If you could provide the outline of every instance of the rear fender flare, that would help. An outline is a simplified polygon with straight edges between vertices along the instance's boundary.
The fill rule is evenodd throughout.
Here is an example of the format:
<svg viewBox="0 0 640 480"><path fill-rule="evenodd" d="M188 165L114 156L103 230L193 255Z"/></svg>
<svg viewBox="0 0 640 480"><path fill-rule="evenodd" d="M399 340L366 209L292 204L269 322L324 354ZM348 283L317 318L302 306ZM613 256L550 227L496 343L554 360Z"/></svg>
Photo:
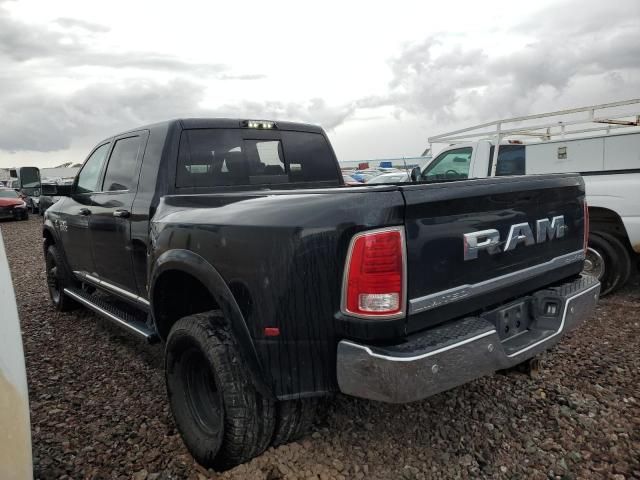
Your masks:
<svg viewBox="0 0 640 480"><path fill-rule="evenodd" d="M156 281L164 271L176 270L188 274L195 278L205 286L220 308L228 322L249 369L254 384L260 393L274 399L272 390L265 381L265 373L260 361L252 338L243 315L230 289L218 271L202 257L195 253L184 249L173 249L165 252L157 258L151 269L149 298L153 312L154 306L154 293Z"/></svg>

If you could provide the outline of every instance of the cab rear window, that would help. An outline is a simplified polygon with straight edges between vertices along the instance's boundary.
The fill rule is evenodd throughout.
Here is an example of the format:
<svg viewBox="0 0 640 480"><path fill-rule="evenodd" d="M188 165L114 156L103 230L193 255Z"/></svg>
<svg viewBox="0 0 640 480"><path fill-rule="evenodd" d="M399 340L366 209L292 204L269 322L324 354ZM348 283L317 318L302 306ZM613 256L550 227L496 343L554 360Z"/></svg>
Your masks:
<svg viewBox="0 0 640 480"><path fill-rule="evenodd" d="M499 147L496 171L496 176L519 175L525 175L525 145L504 145ZM495 148L493 145L490 149L490 157L488 176L491 176L491 164L493 157Z"/></svg>
<svg viewBox="0 0 640 480"><path fill-rule="evenodd" d="M334 156L324 136L316 133L285 131L270 132L266 134L256 134L250 130L234 129L191 129L182 131L176 177L176 187L181 188L298 183L305 182L321 182L334 181L338 185L338 172Z"/></svg>

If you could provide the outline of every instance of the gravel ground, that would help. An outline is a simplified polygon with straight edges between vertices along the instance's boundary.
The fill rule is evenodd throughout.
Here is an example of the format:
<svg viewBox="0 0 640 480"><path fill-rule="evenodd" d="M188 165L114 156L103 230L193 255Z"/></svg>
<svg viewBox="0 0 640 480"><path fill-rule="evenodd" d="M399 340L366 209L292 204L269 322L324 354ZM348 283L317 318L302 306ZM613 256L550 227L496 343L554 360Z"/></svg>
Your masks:
<svg viewBox="0 0 640 480"><path fill-rule="evenodd" d="M161 347L147 346L86 311L69 314L57 314L48 303L41 249L40 218L34 216L27 222L5 222L1 225L18 300L29 379L35 477L39 478L230 479L346 478L407 479L438 478L640 478L640 278L636 275L624 291L601 301L596 316L543 358L541 373L535 380L523 375L494 375L415 404L396 406L339 397L329 404L326 417L320 420L309 438L271 450L247 464L219 475L197 466L184 447L173 423L165 396Z"/></svg>

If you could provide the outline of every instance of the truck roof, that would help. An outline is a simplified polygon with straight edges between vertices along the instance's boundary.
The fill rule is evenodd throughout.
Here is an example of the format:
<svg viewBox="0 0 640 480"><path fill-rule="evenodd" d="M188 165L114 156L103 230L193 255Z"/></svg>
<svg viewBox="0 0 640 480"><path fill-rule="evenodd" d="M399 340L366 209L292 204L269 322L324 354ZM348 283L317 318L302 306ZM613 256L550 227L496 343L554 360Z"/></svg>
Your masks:
<svg viewBox="0 0 640 480"><path fill-rule="evenodd" d="M188 129L241 128L246 128L242 123L248 121L269 122L273 122L278 130L289 130L313 133L324 133L323 128L317 125L295 122L281 121L247 117L248 118L185 118L173 119L146 125L131 129L121 132L113 136L118 136L124 134L141 130L151 130L159 128L164 128L180 124L182 128Z"/></svg>

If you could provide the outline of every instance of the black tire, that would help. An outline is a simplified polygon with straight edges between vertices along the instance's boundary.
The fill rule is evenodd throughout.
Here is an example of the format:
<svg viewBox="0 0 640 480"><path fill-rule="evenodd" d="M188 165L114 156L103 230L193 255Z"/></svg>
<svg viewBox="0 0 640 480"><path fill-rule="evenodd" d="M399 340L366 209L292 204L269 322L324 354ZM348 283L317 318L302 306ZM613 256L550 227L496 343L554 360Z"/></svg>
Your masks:
<svg viewBox="0 0 640 480"><path fill-rule="evenodd" d="M187 449L202 466L225 470L247 461L260 454L267 448L272 437L275 424L275 406L272 400L265 398L256 391L236 343L219 310L187 316L181 319L173 326L167 340L165 358L167 391L173 415Z"/></svg>
<svg viewBox="0 0 640 480"><path fill-rule="evenodd" d="M587 262L593 262L602 261L604 264L604 270L596 269L596 272L591 272L586 269L587 273L596 273L601 283L601 296L605 296L615 291L626 283L631 273L631 259L628 251L620 241L612 235L604 232L591 232L589 236L589 250L587 254ZM594 261L590 259L599 257L601 258Z"/></svg>
<svg viewBox="0 0 640 480"><path fill-rule="evenodd" d="M307 399L282 401L276 403L276 425L273 438L271 445L275 447L297 440L309 434L317 413L319 401L316 397Z"/></svg>
<svg viewBox="0 0 640 480"><path fill-rule="evenodd" d="M67 269L63 259L57 249L55 245L50 245L46 252L45 259L47 283L50 298L53 304L58 311L64 312L73 310L79 306L79 304L63 293L64 288L74 287L77 282L73 278Z"/></svg>
<svg viewBox="0 0 640 480"><path fill-rule="evenodd" d="M23 214L22 220L24 221L28 220L29 216L28 212L25 211L24 216Z"/></svg>
<svg viewBox="0 0 640 480"><path fill-rule="evenodd" d="M629 249L624 244L621 238L609 233L603 232L597 232L598 235L608 242L615 250L618 256L620 262L619 267L620 278L616 289L624 287L631 276L632 270L632 258Z"/></svg>

